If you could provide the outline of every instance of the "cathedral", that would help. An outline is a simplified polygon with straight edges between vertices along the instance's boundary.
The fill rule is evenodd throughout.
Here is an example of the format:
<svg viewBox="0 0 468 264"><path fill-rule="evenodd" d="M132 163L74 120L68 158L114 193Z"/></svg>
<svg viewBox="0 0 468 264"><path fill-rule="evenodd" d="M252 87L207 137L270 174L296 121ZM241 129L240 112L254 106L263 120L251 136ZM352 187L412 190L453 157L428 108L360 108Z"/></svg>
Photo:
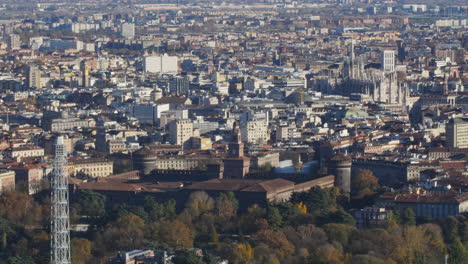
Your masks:
<svg viewBox="0 0 468 264"><path fill-rule="evenodd" d="M394 104L404 106L408 105L409 93L409 88L404 77L404 72L400 72L396 71L394 66L395 62L394 59L388 59L390 53L390 58L396 55L391 51L383 51L383 61L380 69L364 65L363 59L354 59L354 52L352 52L350 60L346 61L343 67L342 77L340 81L335 80L334 89L333 93L345 96L349 96L352 94L361 94L367 96L371 101L381 103Z"/></svg>

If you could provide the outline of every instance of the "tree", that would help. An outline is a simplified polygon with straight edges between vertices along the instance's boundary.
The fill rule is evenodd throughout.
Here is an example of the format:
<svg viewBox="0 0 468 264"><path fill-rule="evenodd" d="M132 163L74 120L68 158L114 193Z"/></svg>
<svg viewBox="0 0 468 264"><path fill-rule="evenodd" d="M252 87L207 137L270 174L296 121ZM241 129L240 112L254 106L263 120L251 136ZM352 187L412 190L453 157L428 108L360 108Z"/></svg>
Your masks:
<svg viewBox="0 0 468 264"><path fill-rule="evenodd" d="M137 248L142 244L142 240L144 235L144 229L145 225L143 219L133 214L128 214L117 219L117 221L111 225L111 230L115 232L117 240L115 242L119 247L121 249L133 249Z"/></svg>
<svg viewBox="0 0 468 264"><path fill-rule="evenodd" d="M6 249L8 245L8 236L16 233L16 232L12 224L7 220L3 218L0 218L0 229L2 245L2 249Z"/></svg>
<svg viewBox="0 0 468 264"><path fill-rule="evenodd" d="M75 264L86 264L88 260L92 257L91 250L92 246L91 245L91 241L88 240L83 238L73 238L71 241L71 254L72 262Z"/></svg>
<svg viewBox="0 0 468 264"><path fill-rule="evenodd" d="M289 227L285 228L284 233L288 241L289 241L300 251L302 248L303 256L309 255L309 252L313 252L315 249L328 243L327 238L327 234L320 228L313 225L304 225L299 227L296 229Z"/></svg>
<svg viewBox="0 0 468 264"><path fill-rule="evenodd" d="M119 218L128 215L135 215L141 218L142 219L147 221L149 217L148 218L148 214L142 206L129 205L124 203L125 204L122 204L118 205L115 213L118 219Z"/></svg>
<svg viewBox="0 0 468 264"><path fill-rule="evenodd" d="M104 216L106 211L105 209L106 197L101 194L91 190L80 190L77 195L77 201L80 206L81 214L94 217L99 217Z"/></svg>
<svg viewBox="0 0 468 264"><path fill-rule="evenodd" d="M284 233L280 231L275 231L268 229L264 230L261 230L254 234L253 239L256 243L264 243L275 252L276 256L281 260L287 256L292 255L295 250L295 246L289 241Z"/></svg>
<svg viewBox="0 0 468 264"><path fill-rule="evenodd" d="M401 214L400 218L401 224L406 225L415 225L416 223L416 216L414 212L411 208L405 208Z"/></svg>
<svg viewBox="0 0 468 264"><path fill-rule="evenodd" d="M267 164L262 165L259 169L259 171L264 172L269 172L273 170L274 168L271 164L270 162L265 163Z"/></svg>
<svg viewBox="0 0 468 264"><path fill-rule="evenodd" d="M176 264L205 264L205 263L201 257L197 255L193 252L185 251L179 251L181 252L177 252L175 256L172 260L173 263Z"/></svg>
<svg viewBox="0 0 468 264"><path fill-rule="evenodd" d="M202 214L210 211L213 210L215 202L206 192L200 191L198 191L191 194L186 204L186 209L191 215L195 217L199 217Z"/></svg>
<svg viewBox="0 0 468 264"><path fill-rule="evenodd" d="M357 197L362 197L366 196L363 194L372 194L374 190L375 191L378 186L378 180L374 175L372 171L365 169L360 169L356 176L352 178L352 187L353 191L357 193Z"/></svg>
<svg viewBox="0 0 468 264"><path fill-rule="evenodd" d="M9 258L8 261L9 264L35 264L34 260L29 256L14 256Z"/></svg>
<svg viewBox="0 0 468 264"><path fill-rule="evenodd" d="M335 223L342 224L355 225L355 221L353 217L343 209L339 209L334 212L332 212L328 213L324 218L323 216L323 222L326 223Z"/></svg>
<svg viewBox="0 0 468 264"><path fill-rule="evenodd" d="M153 197L149 196L148 195L145 199L144 208L147 213L148 211L148 214L149 220L153 222L163 220L171 219L175 218L176 214L176 204L175 200L170 200L164 204L156 202Z"/></svg>
<svg viewBox="0 0 468 264"><path fill-rule="evenodd" d="M449 263L458 264L466 263L466 261L468 258L468 251L464 246L459 239L455 239L449 246L448 250L449 252Z"/></svg>
<svg viewBox="0 0 468 264"><path fill-rule="evenodd" d="M230 218L236 215L238 207L238 202L233 192L229 192L227 193L221 193L217 199L215 204L216 206L216 211L218 215L224 218Z"/></svg>
<svg viewBox="0 0 468 264"><path fill-rule="evenodd" d="M332 210L336 207L336 193L333 188L329 189L324 189L320 187L312 187L309 191L305 192L301 192L293 193L291 200L292 203L298 203L302 202L306 205L308 209L315 212L320 213L327 211Z"/></svg>
<svg viewBox="0 0 468 264"><path fill-rule="evenodd" d="M345 224L339 224L331 223L323 226L323 228L327 234L328 238L330 242L334 242L334 241L338 242L344 247L348 245L349 239L351 235L351 233L357 231L357 230L354 226Z"/></svg>
<svg viewBox="0 0 468 264"><path fill-rule="evenodd" d="M44 218L44 206L40 205L35 202L32 197L25 193L15 192L6 192L1 195L0 200L0 216L15 224L27 227L38 227L42 225L42 221Z"/></svg>
<svg viewBox="0 0 468 264"><path fill-rule="evenodd" d="M244 233L252 233L256 232L259 228L257 224L257 220L260 219L265 219L266 215L266 211L264 208L260 207L257 205L253 205L247 209L247 212L240 217L239 226L240 230Z"/></svg>
<svg viewBox="0 0 468 264"><path fill-rule="evenodd" d="M378 185L378 180L375 176L373 172L367 169L361 169L353 179L353 187L356 189L361 189L368 188L372 189Z"/></svg>
<svg viewBox="0 0 468 264"><path fill-rule="evenodd" d="M296 204L295 205L301 214L306 214L307 212L307 206L302 202L300 202Z"/></svg>
<svg viewBox="0 0 468 264"><path fill-rule="evenodd" d="M283 219L278 208L274 207L270 207L270 208L267 213L267 218L269 226L273 228L274 229L278 229L282 226L283 222Z"/></svg>
<svg viewBox="0 0 468 264"><path fill-rule="evenodd" d="M178 219L171 221L165 220L154 224L150 224L149 226L148 239L156 241L163 242L171 247L176 248L189 248L193 247L193 237L194 235L190 227L185 224Z"/></svg>
<svg viewBox="0 0 468 264"><path fill-rule="evenodd" d="M233 254L233 262L239 264L247 264L251 263L253 256L253 250L249 243L239 243L234 247Z"/></svg>
<svg viewBox="0 0 468 264"><path fill-rule="evenodd" d="M213 225L211 228L211 242L216 243L220 242L219 241L218 233L217 232L215 227Z"/></svg>
<svg viewBox="0 0 468 264"><path fill-rule="evenodd" d="M330 245L326 245L328 246L323 246L316 249L314 253L309 259L309 263L312 264L337 264L346 263L349 256L344 255L343 253Z"/></svg>

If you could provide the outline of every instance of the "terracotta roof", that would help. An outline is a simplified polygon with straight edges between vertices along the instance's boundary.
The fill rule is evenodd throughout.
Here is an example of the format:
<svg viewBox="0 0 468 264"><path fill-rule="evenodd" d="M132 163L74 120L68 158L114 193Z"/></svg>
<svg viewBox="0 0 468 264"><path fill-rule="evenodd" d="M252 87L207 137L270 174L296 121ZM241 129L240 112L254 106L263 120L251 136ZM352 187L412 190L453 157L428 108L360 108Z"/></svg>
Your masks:
<svg viewBox="0 0 468 264"><path fill-rule="evenodd" d="M287 187L294 187L294 183L290 181L282 179L264 180L237 179L236 179L214 179L212 180L196 183L190 186L186 187L186 189L197 190L227 191L254 192L274 192Z"/></svg>

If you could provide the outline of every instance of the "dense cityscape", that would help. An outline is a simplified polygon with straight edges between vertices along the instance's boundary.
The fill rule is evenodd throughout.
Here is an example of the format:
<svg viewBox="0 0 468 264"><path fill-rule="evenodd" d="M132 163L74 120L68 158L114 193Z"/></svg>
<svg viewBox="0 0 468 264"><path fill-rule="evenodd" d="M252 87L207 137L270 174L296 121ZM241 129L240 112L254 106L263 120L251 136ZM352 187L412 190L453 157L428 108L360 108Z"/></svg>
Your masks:
<svg viewBox="0 0 468 264"><path fill-rule="evenodd" d="M228 1L154 0L0 0L0 264L379 264L468 264L468 3L464 0L238 0Z"/></svg>

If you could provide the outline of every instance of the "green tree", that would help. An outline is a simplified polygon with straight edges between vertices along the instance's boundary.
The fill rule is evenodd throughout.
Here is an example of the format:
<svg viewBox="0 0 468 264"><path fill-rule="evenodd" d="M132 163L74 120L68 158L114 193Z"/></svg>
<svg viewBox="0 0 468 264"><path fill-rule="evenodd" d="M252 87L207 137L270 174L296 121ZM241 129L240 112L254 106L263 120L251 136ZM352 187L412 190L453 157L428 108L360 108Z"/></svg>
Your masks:
<svg viewBox="0 0 468 264"><path fill-rule="evenodd" d="M29 256L16 256L8 258L8 264L35 264L34 260Z"/></svg>
<svg viewBox="0 0 468 264"><path fill-rule="evenodd" d="M405 208L401 214L400 217L401 224L406 225L415 225L416 223L416 216L414 212L411 208Z"/></svg>
<svg viewBox="0 0 468 264"><path fill-rule="evenodd" d="M274 229L278 229L282 227L283 221L283 219L278 208L274 207L270 207L267 212L267 218L269 226Z"/></svg>
<svg viewBox="0 0 468 264"><path fill-rule="evenodd" d="M318 213L327 212L325 211L333 210L336 206L336 193L333 188L329 189L324 189L320 187L312 187L309 191L305 192L298 192L293 194L291 198L291 202L295 204L298 203L303 202L307 207L310 211L314 211Z"/></svg>
<svg viewBox="0 0 468 264"><path fill-rule="evenodd" d="M106 198L105 196L101 194L91 190L80 190L77 195L76 199L80 207L80 214L95 217L100 217L104 216L106 212L105 208Z"/></svg>
<svg viewBox="0 0 468 264"><path fill-rule="evenodd" d="M171 219L174 219L176 215L176 204L175 200L170 200L164 204L156 202L153 197L149 196L148 195L145 199L144 208L145 210L148 214L149 221L155 222L156 221Z"/></svg>
<svg viewBox="0 0 468 264"><path fill-rule="evenodd" d="M324 225L323 228L327 235L330 242L335 242L335 241L339 243L344 247L348 245L350 237L352 232L356 232L357 230L354 226L350 225L344 224L329 223Z"/></svg>
<svg viewBox="0 0 468 264"><path fill-rule="evenodd" d="M449 257L449 263L454 264L465 264L468 259L468 251L461 242L460 239L456 239L450 244L449 245L448 249Z"/></svg>
<svg viewBox="0 0 468 264"><path fill-rule="evenodd" d="M351 225L355 225L355 221L352 215L351 215L344 210L343 209L339 209L334 212L331 212L324 216L322 221L325 223L334 223Z"/></svg>
<svg viewBox="0 0 468 264"><path fill-rule="evenodd" d="M205 264L205 263L201 257L197 255L193 252L185 251L179 251L181 252L177 252L175 256L172 260L173 263L176 264Z"/></svg>

